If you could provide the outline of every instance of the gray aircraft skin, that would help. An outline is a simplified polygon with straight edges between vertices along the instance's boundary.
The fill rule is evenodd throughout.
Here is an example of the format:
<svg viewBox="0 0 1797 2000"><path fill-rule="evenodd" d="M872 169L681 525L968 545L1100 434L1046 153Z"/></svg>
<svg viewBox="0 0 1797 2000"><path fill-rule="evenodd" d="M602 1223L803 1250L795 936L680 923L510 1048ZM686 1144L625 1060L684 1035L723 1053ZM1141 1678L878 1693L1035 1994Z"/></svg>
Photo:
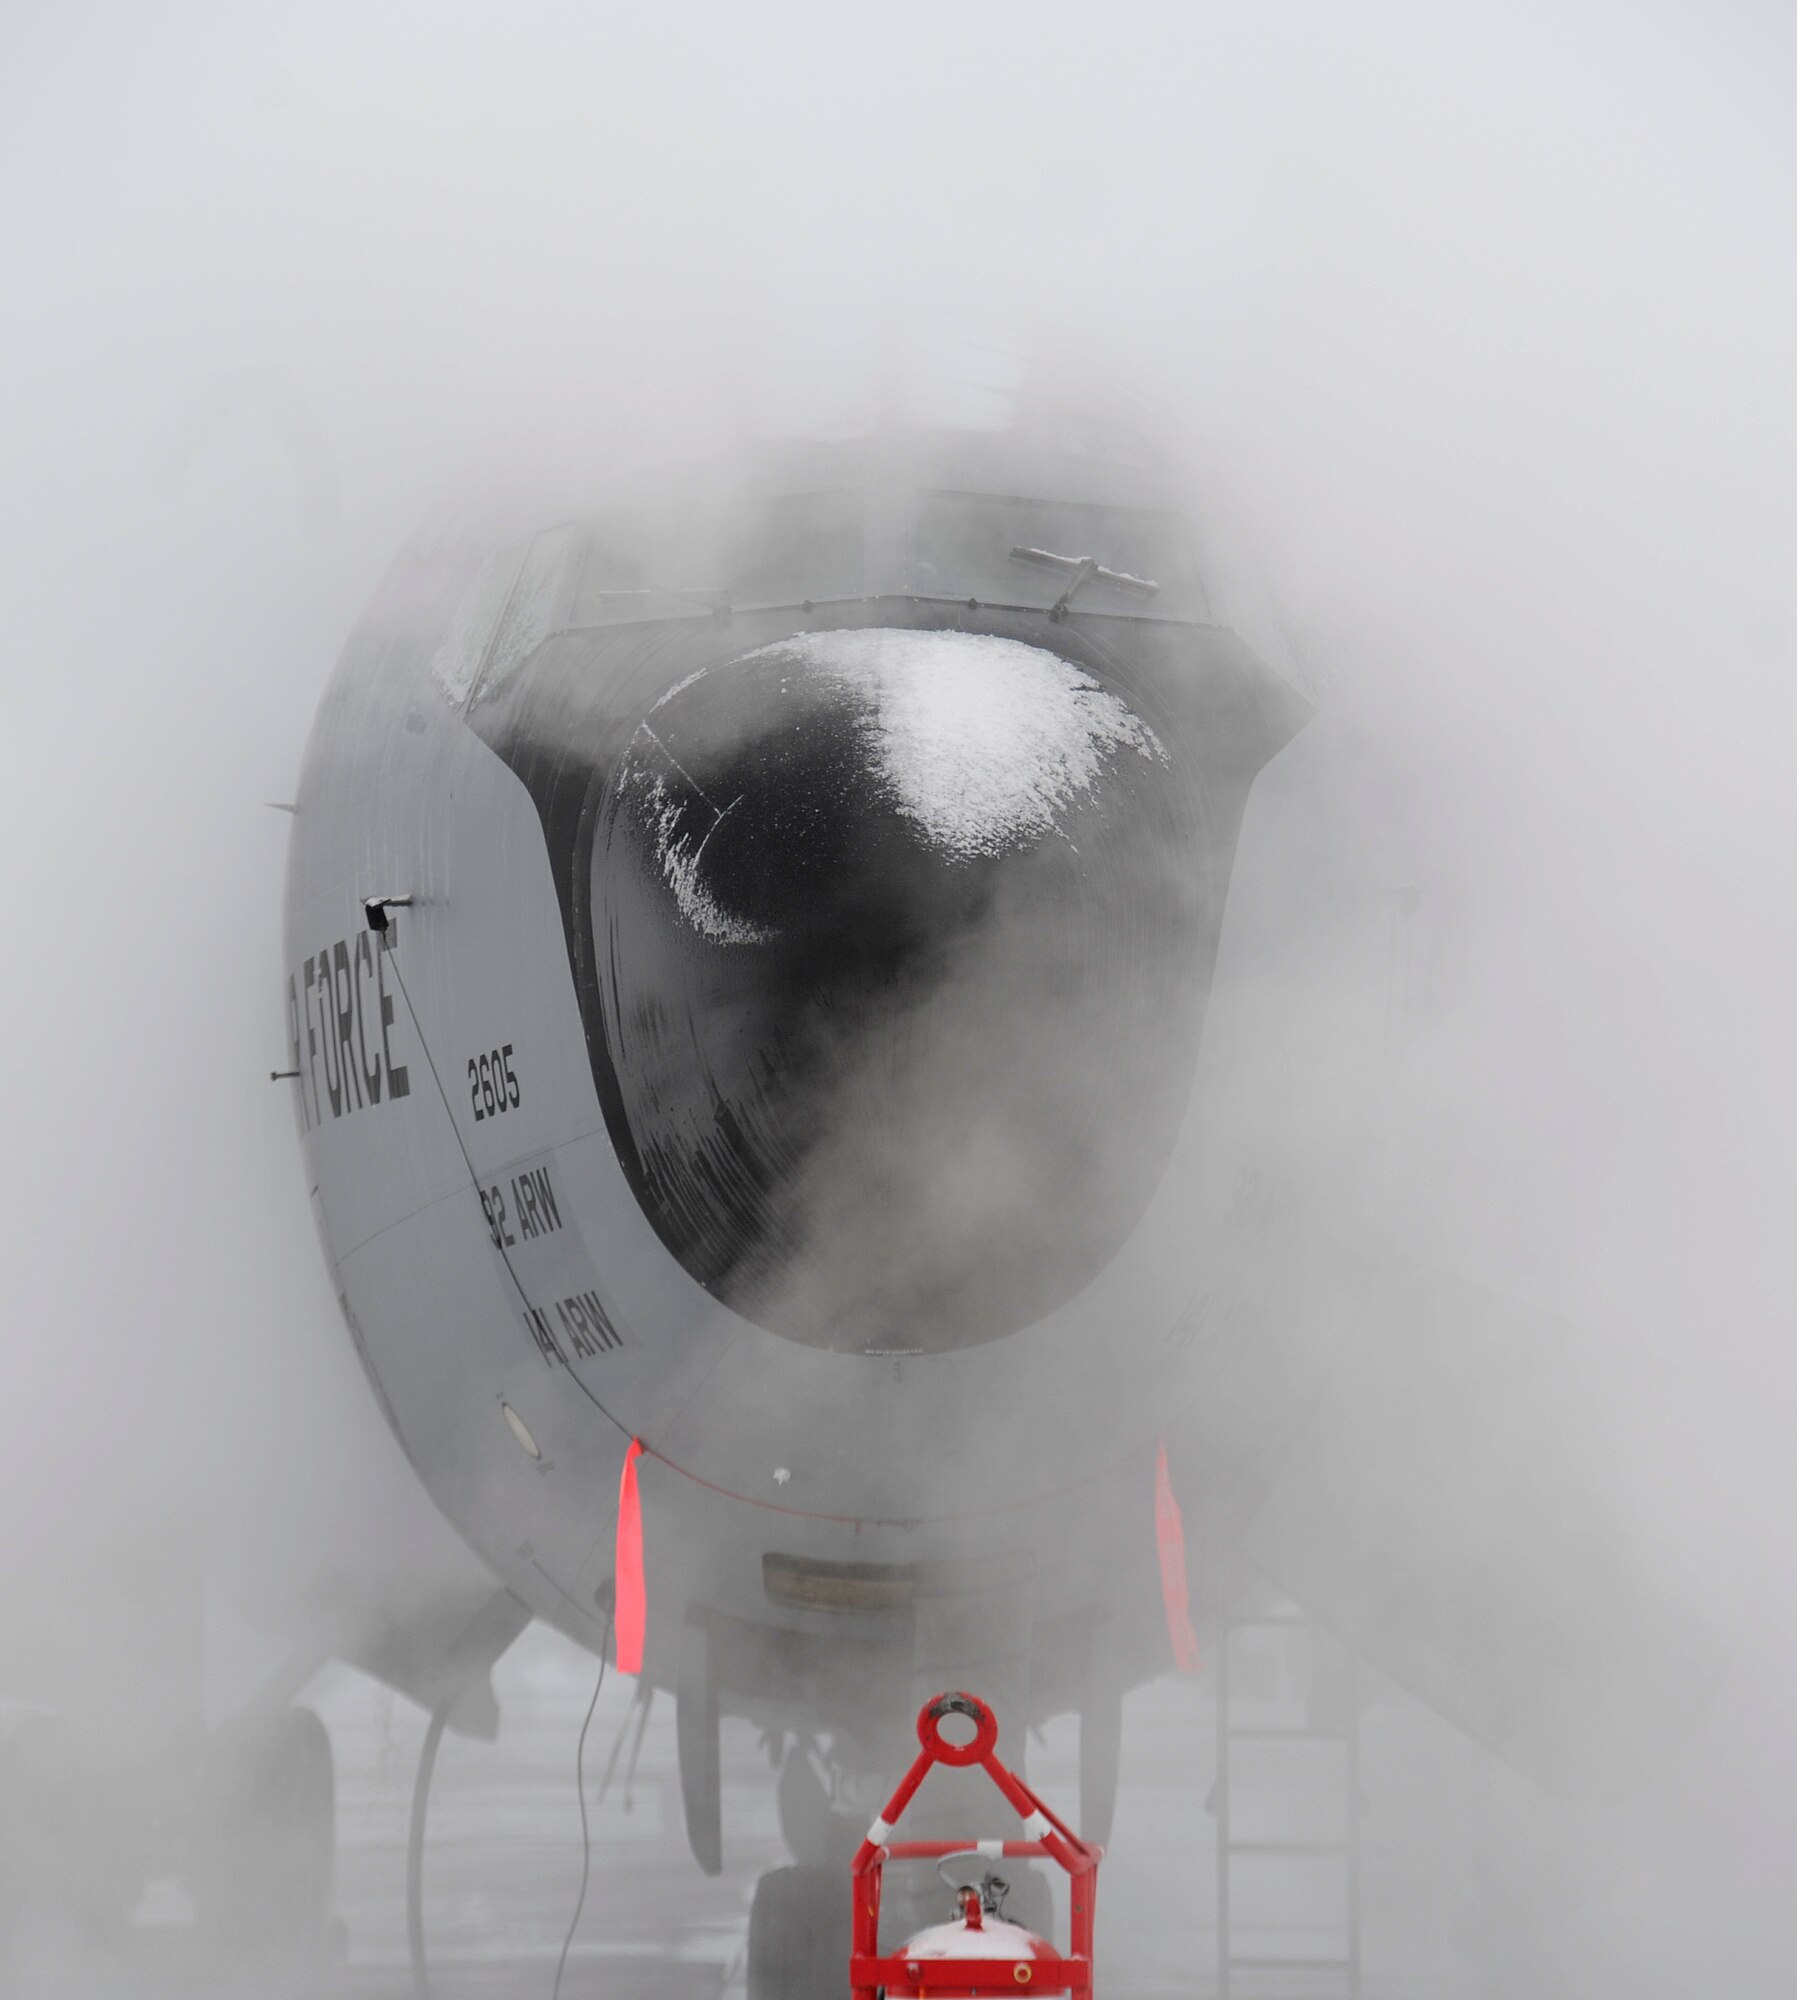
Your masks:
<svg viewBox="0 0 1797 2000"><path fill-rule="evenodd" d="M1032 1717L1078 1708L1093 1736L1088 1832L1108 1818L1107 1721L1122 1690L1175 1666L1155 1517L1159 1453L1184 1517L1187 1593L1202 1638L1251 1575L1267 1578L1491 1747L1550 1781L1610 1784L1683 1706L1692 1673L1629 1565L1595 1561L1604 1512L1554 1457L1547 1325L1463 1285L1336 1241L1259 1152L1229 1064L1230 995L1212 989L1238 837L1253 785L1306 725L1309 702L1222 621L1173 476L1126 433L1044 419L1002 432L903 430L776 447L516 532L423 534L401 557L350 643L320 707L296 800L285 925L291 1086L318 1229L348 1329L387 1418L430 1495L519 1606L599 1651L609 1643L621 1467L639 1439L650 1683L678 1691L695 1852L717 1866L704 1740L720 1710L801 1734L883 1774L920 1693L980 1671Z"/></svg>

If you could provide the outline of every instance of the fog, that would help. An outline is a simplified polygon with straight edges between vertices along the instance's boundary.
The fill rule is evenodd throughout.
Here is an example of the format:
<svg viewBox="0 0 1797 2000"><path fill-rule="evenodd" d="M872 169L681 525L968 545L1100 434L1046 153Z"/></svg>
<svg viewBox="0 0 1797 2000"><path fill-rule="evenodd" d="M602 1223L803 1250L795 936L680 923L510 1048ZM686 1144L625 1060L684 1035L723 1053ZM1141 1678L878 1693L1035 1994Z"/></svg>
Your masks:
<svg viewBox="0 0 1797 2000"><path fill-rule="evenodd" d="M438 508L777 430L849 424L956 342L1076 357L1161 415L1238 570L1235 617L1323 695L1304 757L1363 873L1416 892L1420 1026L1361 1188L1367 1228L1590 1330L1635 1525L1733 1660L1707 1727L1625 1829L1557 1831L1606 1886L1583 1992L1783 1992L1797 1750L1791 1208L1792 742L1797 635L1787 575L1797 515L1797 29L1778 7L587 9L100 7L14 3L1 22L0 590L11 721L0 737L10 1158L0 1374L0 1571L11 1596L0 1652L39 1700L49 1659L105 1684L133 1626L189 1587L130 1553L151 1546L232 1578L239 1603L341 1585L368 1507L416 1522L422 1570L459 1565L363 1386L316 1249L285 1090L280 908L289 802L313 708L350 627L405 534ZM70 1587L104 1561L130 1591Z"/></svg>

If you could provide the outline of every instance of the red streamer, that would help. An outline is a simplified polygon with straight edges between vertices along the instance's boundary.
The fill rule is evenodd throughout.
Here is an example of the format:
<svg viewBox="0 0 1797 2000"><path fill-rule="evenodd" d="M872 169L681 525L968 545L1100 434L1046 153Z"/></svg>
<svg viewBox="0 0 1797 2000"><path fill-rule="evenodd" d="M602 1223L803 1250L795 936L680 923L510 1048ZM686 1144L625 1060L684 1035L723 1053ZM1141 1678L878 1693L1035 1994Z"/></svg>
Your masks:
<svg viewBox="0 0 1797 2000"><path fill-rule="evenodd" d="M636 1462L644 1450L639 1439L633 1438L625 1454L620 1484L615 1561L615 1655L618 1670L634 1675L641 1674L646 1618L646 1586L641 1512Z"/></svg>
<svg viewBox="0 0 1797 2000"><path fill-rule="evenodd" d="M1181 1512L1171 1487L1164 1437L1158 1444L1155 1477L1155 1525L1164 1607L1175 1662L1180 1671L1195 1672L1201 1663L1199 1645L1190 1620L1184 1531Z"/></svg>

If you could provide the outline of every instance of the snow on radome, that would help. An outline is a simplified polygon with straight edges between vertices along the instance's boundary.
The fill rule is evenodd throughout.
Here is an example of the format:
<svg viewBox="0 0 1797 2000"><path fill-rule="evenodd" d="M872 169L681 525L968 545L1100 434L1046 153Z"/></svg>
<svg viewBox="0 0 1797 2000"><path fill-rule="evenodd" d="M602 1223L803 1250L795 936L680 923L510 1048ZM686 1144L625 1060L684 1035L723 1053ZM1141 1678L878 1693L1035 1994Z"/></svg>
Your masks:
<svg viewBox="0 0 1797 2000"><path fill-rule="evenodd" d="M884 628L799 635L747 653L735 665L778 657L849 693L862 708L865 745L897 811L918 826L933 845L958 861L997 856L1052 834L1060 810L1097 783L1107 758L1122 751L1165 760L1167 753L1152 729L1080 667L1038 646L992 635ZM717 821L696 842L679 803L658 777L649 800L661 870L682 914L698 932L723 945L768 943L774 933L728 912L708 890L701 873L704 845ZM657 710L712 669L688 675L656 703Z"/></svg>
<svg viewBox="0 0 1797 2000"><path fill-rule="evenodd" d="M748 660L776 655L790 656L863 697L869 705L865 728L900 812L920 825L932 842L958 859L995 855L1052 833L1059 810L1096 784L1107 756L1126 749L1146 758L1167 756L1157 736L1126 705L1080 668L1045 649L1009 638L961 632L875 629L800 635L744 656Z"/></svg>

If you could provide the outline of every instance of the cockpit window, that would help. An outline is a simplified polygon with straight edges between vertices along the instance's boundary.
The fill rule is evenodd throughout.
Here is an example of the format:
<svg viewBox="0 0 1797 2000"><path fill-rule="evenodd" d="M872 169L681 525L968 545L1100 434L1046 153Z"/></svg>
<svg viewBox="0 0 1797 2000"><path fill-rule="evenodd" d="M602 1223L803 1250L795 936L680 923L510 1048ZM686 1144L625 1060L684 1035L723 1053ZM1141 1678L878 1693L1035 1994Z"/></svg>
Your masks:
<svg viewBox="0 0 1797 2000"><path fill-rule="evenodd" d="M738 609L858 598L866 594L865 547L866 497L860 488L835 488L723 499L680 495L629 518L607 522L584 583L579 606L579 623L602 624L691 615L721 606Z"/></svg>
<svg viewBox="0 0 1797 2000"><path fill-rule="evenodd" d="M756 499L728 524L724 539L721 585L725 598L734 605L775 604L857 597L864 593L865 496L859 489L792 493Z"/></svg>
<svg viewBox="0 0 1797 2000"><path fill-rule="evenodd" d="M777 493L680 496L629 521L598 523L568 622L600 625L738 610L905 595L1050 609L1070 581L1053 566L1016 560L1013 549L1031 549L1095 567L1078 586L1078 612L1213 623L1184 519L1171 511L935 487L883 487L875 481ZM1106 579L1102 572L1153 581L1151 594Z"/></svg>

